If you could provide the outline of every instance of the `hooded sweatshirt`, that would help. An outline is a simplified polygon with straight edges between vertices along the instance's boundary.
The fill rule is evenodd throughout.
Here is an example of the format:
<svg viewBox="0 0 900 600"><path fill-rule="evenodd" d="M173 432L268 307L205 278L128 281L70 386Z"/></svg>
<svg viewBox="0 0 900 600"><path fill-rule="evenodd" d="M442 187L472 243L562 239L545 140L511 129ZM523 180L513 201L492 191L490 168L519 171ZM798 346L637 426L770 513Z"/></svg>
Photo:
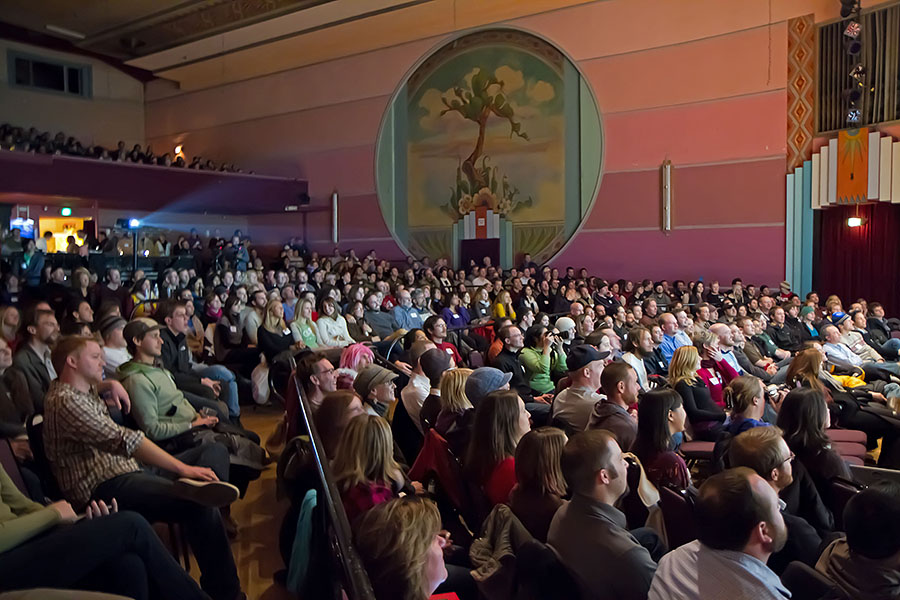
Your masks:
<svg viewBox="0 0 900 600"><path fill-rule="evenodd" d="M153 441L167 440L191 429L191 423L198 417L197 413L185 398L183 394L176 386L170 373L164 369L132 360L119 367L118 372L122 384L128 393L132 404L132 414L139 428Z"/></svg>
<svg viewBox="0 0 900 600"><path fill-rule="evenodd" d="M833 581L854 600L895 600L900 598L900 571L890 566L886 562L867 558L854 553L850 549L845 537L831 543L823 552L816 565L816 569Z"/></svg>

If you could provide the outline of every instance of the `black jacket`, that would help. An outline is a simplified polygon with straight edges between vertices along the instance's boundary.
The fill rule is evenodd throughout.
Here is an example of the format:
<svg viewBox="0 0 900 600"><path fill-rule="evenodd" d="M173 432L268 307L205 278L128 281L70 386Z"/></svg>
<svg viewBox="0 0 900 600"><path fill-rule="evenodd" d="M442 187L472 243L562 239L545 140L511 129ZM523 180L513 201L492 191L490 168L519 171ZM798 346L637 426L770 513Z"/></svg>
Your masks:
<svg viewBox="0 0 900 600"><path fill-rule="evenodd" d="M504 347L494 360L493 366L501 371L513 374L509 384L511 389L517 391L523 402L533 402L533 394L526 375L524 367L519 360L518 355Z"/></svg>
<svg viewBox="0 0 900 600"><path fill-rule="evenodd" d="M769 336L778 347L784 350L791 351L795 351L799 345L798 341L795 337L795 333L786 323L779 327L773 321L766 330Z"/></svg>
<svg viewBox="0 0 900 600"><path fill-rule="evenodd" d="M885 319L879 319L875 317L869 317L867 320L867 328L873 340L877 341L880 345L886 343L891 337L891 331Z"/></svg>
<svg viewBox="0 0 900 600"><path fill-rule="evenodd" d="M664 377L668 375L668 365L664 357L660 348L656 348L650 355L646 356L643 360L648 376L654 375Z"/></svg>
<svg viewBox="0 0 900 600"><path fill-rule="evenodd" d="M190 351L187 346L184 333L176 335L167 327L163 327L160 332L163 343L160 361L163 367L171 373L177 387L181 390L200 395L206 398L215 399L215 394L212 389L202 384L200 376L192 370L190 358Z"/></svg>
<svg viewBox="0 0 900 600"><path fill-rule="evenodd" d="M49 388L50 382L50 375L43 361L25 340L14 356L11 368L16 370L24 377L35 413L43 414L44 398Z"/></svg>

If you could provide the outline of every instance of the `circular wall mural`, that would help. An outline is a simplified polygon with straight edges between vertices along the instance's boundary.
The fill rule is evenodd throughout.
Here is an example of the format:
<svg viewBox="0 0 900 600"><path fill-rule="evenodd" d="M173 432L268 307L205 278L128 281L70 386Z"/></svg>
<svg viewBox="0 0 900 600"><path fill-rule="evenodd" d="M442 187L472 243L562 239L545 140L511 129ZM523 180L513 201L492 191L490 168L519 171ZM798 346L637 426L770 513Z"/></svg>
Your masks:
<svg viewBox="0 0 900 600"><path fill-rule="evenodd" d="M572 237L590 209L599 185L603 153L603 130L597 104L589 85L569 58L547 41L517 29L491 29L468 34L447 43L422 61L399 87L384 117L377 142L376 175L378 196L384 218L395 239L407 253L417 257L449 257L458 267L466 267L470 259L491 256L506 268L527 252L539 263L550 259Z"/></svg>

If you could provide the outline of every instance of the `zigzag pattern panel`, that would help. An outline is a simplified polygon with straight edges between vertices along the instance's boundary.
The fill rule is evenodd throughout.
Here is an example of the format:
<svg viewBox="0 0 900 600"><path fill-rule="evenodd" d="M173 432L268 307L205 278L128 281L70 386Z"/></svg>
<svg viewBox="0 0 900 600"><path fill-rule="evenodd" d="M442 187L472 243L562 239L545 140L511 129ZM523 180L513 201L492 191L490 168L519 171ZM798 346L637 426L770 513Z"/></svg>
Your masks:
<svg viewBox="0 0 900 600"><path fill-rule="evenodd" d="M788 20L787 112L787 165L789 172L803 163L811 153L814 130L814 87L816 62L815 47L816 32L813 14Z"/></svg>

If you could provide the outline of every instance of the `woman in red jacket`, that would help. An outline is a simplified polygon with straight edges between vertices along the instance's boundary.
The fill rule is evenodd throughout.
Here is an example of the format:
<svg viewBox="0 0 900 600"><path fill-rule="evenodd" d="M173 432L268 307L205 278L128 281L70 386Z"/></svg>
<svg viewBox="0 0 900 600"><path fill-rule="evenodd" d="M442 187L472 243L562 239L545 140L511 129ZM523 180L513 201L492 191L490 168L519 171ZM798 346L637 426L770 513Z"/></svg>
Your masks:
<svg viewBox="0 0 900 600"><path fill-rule="evenodd" d="M724 389L731 381L739 376L736 370L723 358L719 349L719 341L718 336L705 329L699 329L693 336L694 345L697 349L700 356L700 367L696 373L704 382L709 390L713 402L720 407L725 409Z"/></svg>

